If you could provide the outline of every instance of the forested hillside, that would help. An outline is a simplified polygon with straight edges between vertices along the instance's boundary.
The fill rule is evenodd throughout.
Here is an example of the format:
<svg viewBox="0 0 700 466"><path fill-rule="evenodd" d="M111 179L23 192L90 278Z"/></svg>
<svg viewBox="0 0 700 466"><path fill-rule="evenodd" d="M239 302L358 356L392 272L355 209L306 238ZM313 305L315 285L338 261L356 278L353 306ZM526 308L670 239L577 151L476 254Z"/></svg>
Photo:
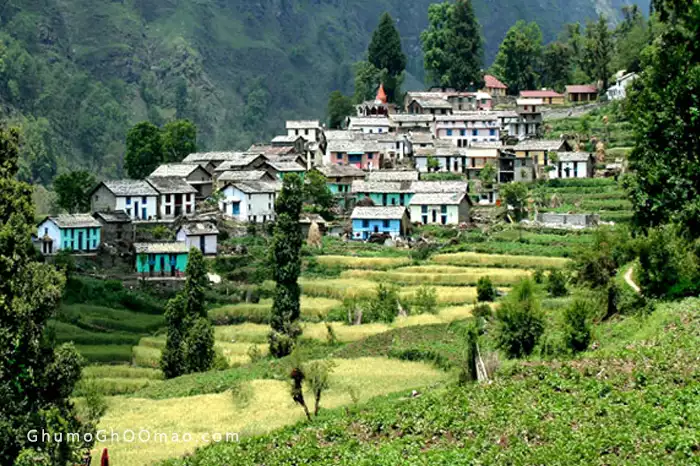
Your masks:
<svg viewBox="0 0 700 466"><path fill-rule="evenodd" d="M419 36L427 23L427 6L435 0L326 0L217 1L153 0L5 0L0 3L0 117L20 126L24 135L21 176L28 181L48 183L59 170L80 166L107 177L121 174L125 132L131 124L145 119L159 125L175 117L193 119L199 128L199 149L245 148L254 141L280 132L285 118L323 117L328 92L335 89L351 92L353 76L352 64L361 59L380 14L388 10L397 21L408 59L406 87L422 86L423 70ZM591 18L599 12L615 15L621 0L550 0L546 1L512 0L494 2L475 0L475 8L485 36L486 64L490 64L507 29L518 19L534 20L540 25L546 41L554 38L563 23Z"/></svg>

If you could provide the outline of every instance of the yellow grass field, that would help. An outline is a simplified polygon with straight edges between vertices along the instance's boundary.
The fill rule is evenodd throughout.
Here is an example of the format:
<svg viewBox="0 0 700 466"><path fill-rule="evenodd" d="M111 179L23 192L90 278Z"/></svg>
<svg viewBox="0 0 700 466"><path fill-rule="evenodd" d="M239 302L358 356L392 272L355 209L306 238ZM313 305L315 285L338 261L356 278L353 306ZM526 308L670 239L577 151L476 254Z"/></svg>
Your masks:
<svg viewBox="0 0 700 466"><path fill-rule="evenodd" d="M215 338L217 341L232 342L265 343L267 342L267 338L270 331L270 326L263 324L243 323L243 324L224 326L217 326L214 328L215 332Z"/></svg>
<svg viewBox="0 0 700 466"><path fill-rule="evenodd" d="M141 368L124 365L92 365L83 368L82 373L83 378L117 378L152 379L156 380L164 378L160 370L148 368Z"/></svg>
<svg viewBox="0 0 700 466"><path fill-rule="evenodd" d="M410 263L410 259L406 257L364 257L346 256L328 255L326 256L316 256L315 258L318 264L330 267L338 267L360 269L373 269L378 270L396 267Z"/></svg>
<svg viewBox="0 0 700 466"><path fill-rule="evenodd" d="M215 345L216 350L221 352L231 366L246 364L250 362L248 351L251 346L257 346L262 355L266 355L268 351L268 345L264 343L240 342L226 341L220 331L221 338L217 338ZM143 337L139 342L138 346L133 347L134 359L134 364L141 367L147 367L158 368L161 355L161 351L165 346L165 337Z"/></svg>
<svg viewBox="0 0 700 466"><path fill-rule="evenodd" d="M566 266L571 260L565 258L534 256L507 255L485 254L468 252L460 252L462 253L444 254L439 254L432 257L431 261L436 263L456 266L471 265L511 267L530 268L548 268L553 267L558 268Z"/></svg>
<svg viewBox="0 0 700 466"><path fill-rule="evenodd" d="M255 322L265 321L269 316L272 305L272 299L265 299L257 303L243 303L225 306L213 309L209 311L209 317L215 321L227 315L239 317L246 320L257 321ZM343 304L337 300L322 296L318 297L306 296L302 296L300 304L301 306L301 316L302 320L318 320L326 316L330 310Z"/></svg>
<svg viewBox="0 0 700 466"><path fill-rule="evenodd" d="M494 285L512 285L531 275L531 271L514 268L449 267L449 271L443 271L441 265L401 268L389 271L363 270L349 270L342 272L341 277L350 279L355 278L402 284L417 285L425 284L434 285L447 285L464 286L475 285L481 277L488 276Z"/></svg>
<svg viewBox="0 0 700 466"><path fill-rule="evenodd" d="M246 383L242 391L251 394L248 400L236 400L231 392L182 398L157 400L116 397L108 398L109 407L98 428L106 430L107 435L133 430L137 437L141 430L150 434L151 441L129 443L122 438L118 441L99 442L92 451L101 452L104 447L109 449L111 463L120 466L144 466L172 457L183 455L208 442L215 433L236 433L241 437L256 435L297 422L303 418L303 411L292 401L286 381L257 380ZM350 360L335 359L336 368L331 377L330 389L323 396L322 409L334 408L352 403L351 391L362 402L376 396L425 386L446 379L447 374L427 364L378 358L361 358ZM175 432L182 438L187 432L193 437L191 442L164 442L155 440L158 433L167 433L170 440ZM99 454L94 454L93 465L99 465ZM307 400L313 400L309 393Z"/></svg>

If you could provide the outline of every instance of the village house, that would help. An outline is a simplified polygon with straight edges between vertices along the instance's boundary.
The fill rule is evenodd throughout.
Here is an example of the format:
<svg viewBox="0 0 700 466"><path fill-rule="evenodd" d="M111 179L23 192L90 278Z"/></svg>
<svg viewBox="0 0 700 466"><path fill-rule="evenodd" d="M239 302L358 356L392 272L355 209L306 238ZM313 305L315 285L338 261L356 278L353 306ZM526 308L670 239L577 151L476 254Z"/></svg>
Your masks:
<svg viewBox="0 0 700 466"><path fill-rule="evenodd" d="M407 113L412 114L418 114L441 115L452 113L454 105L447 100L447 95L445 92L427 91L412 91L406 93L404 100L404 106Z"/></svg>
<svg viewBox="0 0 700 466"><path fill-rule="evenodd" d="M367 240L372 234L384 234L394 238L405 236L410 228L410 221L405 207L378 207L374 206L368 207L358 207L354 208L351 216L352 226L352 238L358 240Z"/></svg>
<svg viewBox="0 0 700 466"><path fill-rule="evenodd" d="M285 125L287 132L287 136L302 136L306 141L321 142L323 138L323 130L318 120L288 120Z"/></svg>
<svg viewBox="0 0 700 466"><path fill-rule="evenodd" d="M134 237L134 228L131 218L123 211L111 211L109 212L94 212L93 217L101 224L101 238L104 243L114 243L120 241L133 241Z"/></svg>
<svg viewBox="0 0 700 466"><path fill-rule="evenodd" d="M218 176L222 173L228 171L241 171L260 170L267 160L266 156L261 153L250 151L252 152L235 152L228 160L223 162L217 166L214 172L214 177L218 179Z"/></svg>
<svg viewBox="0 0 700 466"><path fill-rule="evenodd" d="M616 82L611 86L607 89L606 94L608 100L622 100L626 98L626 89L638 76L635 72L627 73L623 70L616 74Z"/></svg>
<svg viewBox="0 0 700 466"><path fill-rule="evenodd" d="M160 219L173 219L181 215L186 215L193 214L195 210L196 197L197 191L183 179L174 177L167 178L161 177L155 178L147 178L147 182L159 193L158 204L158 215Z"/></svg>
<svg viewBox="0 0 700 466"><path fill-rule="evenodd" d="M219 231L213 223L209 222L184 223L176 232L176 237L177 241L185 243L188 250L193 247L199 250L205 255L216 255L217 251L217 240Z"/></svg>
<svg viewBox="0 0 700 466"><path fill-rule="evenodd" d="M535 178L535 167L532 159L528 157L519 158L514 153L501 151L499 159L498 176L499 183L520 182L532 182Z"/></svg>
<svg viewBox="0 0 700 466"><path fill-rule="evenodd" d="M467 193L467 182L465 181L453 180L455 181L416 181L412 183L410 188L412 193Z"/></svg>
<svg viewBox="0 0 700 466"><path fill-rule="evenodd" d="M229 182L244 181L275 181L276 177L268 171L259 169L257 170L227 171L222 172L217 178L217 189Z"/></svg>
<svg viewBox="0 0 700 466"><path fill-rule="evenodd" d="M412 170L397 170L393 171L374 171L367 174L366 180L370 182L383 181L418 181L419 177L418 171Z"/></svg>
<svg viewBox="0 0 700 466"><path fill-rule="evenodd" d="M416 151L413 157L416 169L419 173L441 172L464 173L467 161L466 148L458 147L448 144L442 145L438 144L435 148L424 149ZM436 160L439 166L436 168L429 168L428 165L431 159Z"/></svg>
<svg viewBox="0 0 700 466"><path fill-rule="evenodd" d="M389 118L381 116L369 117L351 117L349 117L347 126L350 131L355 131L372 134L375 133L389 133L392 129L392 123Z"/></svg>
<svg viewBox="0 0 700 466"><path fill-rule="evenodd" d="M413 182L407 181L369 181L357 180L352 182L351 192L356 198L358 202L363 199L368 198L372 201L375 206L407 206L413 193L412 186Z"/></svg>
<svg viewBox="0 0 700 466"><path fill-rule="evenodd" d="M553 168L548 171L549 179L587 178L593 178L595 169L595 155L585 152L557 152L553 160L551 156L546 163Z"/></svg>
<svg viewBox="0 0 700 466"><path fill-rule="evenodd" d="M563 152L571 150L571 145L565 140L525 140L513 145L505 147L506 150L515 154L517 158L527 158L532 160L537 166L548 165L548 154L551 152Z"/></svg>
<svg viewBox="0 0 700 466"><path fill-rule="evenodd" d="M163 177L177 177L183 179L197 191L197 198L202 199L209 197L212 193L213 188L212 179L212 174L200 165L192 164L174 164L165 164L161 165L149 175L150 178Z"/></svg>
<svg viewBox="0 0 700 466"><path fill-rule="evenodd" d="M493 75L486 74L484 77L485 85L482 91L488 93L494 98L502 98L506 97L507 90L507 86L499 80Z"/></svg>
<svg viewBox="0 0 700 466"><path fill-rule="evenodd" d="M60 215L47 217L37 226L37 241L42 254L47 255L55 254L61 250L67 250L73 252L92 253L97 251L101 243L101 225L89 214L62 214Z"/></svg>
<svg viewBox="0 0 700 466"><path fill-rule="evenodd" d="M394 161L403 160L405 156L410 156L412 152L412 144L409 138L406 134L391 133L357 133L353 140L371 141L376 143L380 152L383 154L385 159Z"/></svg>
<svg viewBox="0 0 700 466"><path fill-rule="evenodd" d="M455 146L460 147L466 147L473 142L494 142L499 141L500 135L500 126L497 115L492 112L478 112L474 113L457 113L449 115L440 115L436 116L435 129L435 136L439 139L447 139L452 141Z"/></svg>
<svg viewBox="0 0 700 466"><path fill-rule="evenodd" d="M199 164L203 166L211 173L211 169L215 169L220 166L224 162L234 160L240 156L241 152L225 151L216 151L214 152L194 153L189 155L183 159L182 163L189 164Z"/></svg>
<svg viewBox="0 0 700 466"><path fill-rule="evenodd" d="M158 276L165 277L183 277L187 266L189 255L189 249L186 243L182 242L174 241L172 242L154 242L134 243L135 261L135 268L138 273L152 277Z"/></svg>
<svg viewBox="0 0 700 466"><path fill-rule="evenodd" d="M515 124L515 128L509 127L508 135L521 138L528 137L537 137L543 122L542 109L543 102L542 99L516 99L516 112L519 118Z"/></svg>
<svg viewBox="0 0 700 466"><path fill-rule="evenodd" d="M466 172L468 180L478 180L482 169L488 164L494 168L494 173L498 172L500 152L502 148L500 144L477 143L466 149Z"/></svg>
<svg viewBox="0 0 700 466"><path fill-rule="evenodd" d="M418 193L413 196L409 206L410 218L413 223L420 223L424 225L434 224L449 225L455 225L469 221L469 212L471 204L471 200L465 192L460 192L456 193Z"/></svg>
<svg viewBox="0 0 700 466"><path fill-rule="evenodd" d="M334 164L317 167L316 170L326 177L326 184L333 195L345 195L350 193L350 189L353 181L358 180L364 180L366 172L352 165L341 165ZM380 172L372 172L375 173L382 173Z"/></svg>
<svg viewBox="0 0 700 466"><path fill-rule="evenodd" d="M543 105L561 105L565 103L565 96L553 90L544 89L540 90L524 90L520 92L520 99L541 99Z"/></svg>
<svg viewBox="0 0 700 466"><path fill-rule="evenodd" d="M348 165L352 165L358 168L368 170L372 168L376 169L381 166L382 153L379 145L376 141L356 140L332 140L328 142L329 164Z"/></svg>
<svg viewBox="0 0 700 466"><path fill-rule="evenodd" d="M274 220L275 215L274 206L277 195L281 189L281 183L277 182L253 181L248 182L231 182L226 184L221 190L222 194L222 198L219 204L219 208L222 213L243 222L262 223Z"/></svg>
<svg viewBox="0 0 700 466"><path fill-rule="evenodd" d="M319 231L322 236L326 234L327 230L327 223L321 215L312 213L306 213L302 212L300 215L299 222L301 229L301 233L303 238L307 238L312 224L316 223L319 228Z"/></svg>
<svg viewBox="0 0 700 466"><path fill-rule="evenodd" d="M278 135L272 139L270 145L277 147L284 147L293 149L293 153L305 154L307 150L308 141L302 136Z"/></svg>
<svg viewBox="0 0 700 466"><path fill-rule="evenodd" d="M589 85L567 85L565 93L566 97L569 102L589 102L596 101L598 97L598 90L595 86Z"/></svg>
<svg viewBox="0 0 700 466"><path fill-rule="evenodd" d="M417 132L419 133L410 133L409 138L411 142L414 155L419 149L425 149L434 148L436 144L436 140L432 133Z"/></svg>
<svg viewBox="0 0 700 466"><path fill-rule="evenodd" d="M146 180L135 180L126 179L122 180L111 180L102 182L90 192L91 212L112 211L123 211L133 220L142 221L155 220L158 216L158 199L159 193Z"/></svg>
<svg viewBox="0 0 700 466"><path fill-rule="evenodd" d="M381 83L374 100L368 100L356 106L357 116L360 117L366 117L385 116L396 113L396 105L392 103L388 103L386 93L382 84Z"/></svg>
<svg viewBox="0 0 700 466"><path fill-rule="evenodd" d="M432 125L434 121L434 115L428 114L394 114L389 117L395 132L399 134L404 134L420 132L427 133L432 132Z"/></svg>
<svg viewBox="0 0 700 466"><path fill-rule="evenodd" d="M292 173L296 174L302 178L304 178L306 171L306 166L300 165L297 161L287 160L268 160L263 166L262 168L272 174L276 179L282 180L286 174Z"/></svg>

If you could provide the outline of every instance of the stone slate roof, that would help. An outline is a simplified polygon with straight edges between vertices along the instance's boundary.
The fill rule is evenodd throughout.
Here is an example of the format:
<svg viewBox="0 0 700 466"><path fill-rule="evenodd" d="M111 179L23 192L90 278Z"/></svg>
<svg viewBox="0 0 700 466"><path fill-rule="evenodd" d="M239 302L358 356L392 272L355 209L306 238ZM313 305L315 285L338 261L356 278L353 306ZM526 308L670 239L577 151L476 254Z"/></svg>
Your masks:
<svg viewBox="0 0 700 466"><path fill-rule="evenodd" d="M286 129L316 129L320 127L320 124L318 120L287 120L286 123Z"/></svg>
<svg viewBox="0 0 700 466"><path fill-rule="evenodd" d="M371 152L380 152L381 149L378 142L369 140L333 140L328 142L327 152L356 152L360 153Z"/></svg>
<svg viewBox="0 0 700 466"><path fill-rule="evenodd" d="M539 106L543 105L543 101L542 99L532 98L521 98L516 100L516 105L520 106L527 105L532 105Z"/></svg>
<svg viewBox="0 0 700 466"><path fill-rule="evenodd" d="M367 177L367 181L417 181L419 176L418 172L414 170L410 171L374 171L369 173Z"/></svg>
<svg viewBox="0 0 700 466"><path fill-rule="evenodd" d="M419 132L415 132L410 135L410 139L412 143L416 144L425 143L434 143L435 139L431 133L425 132L426 133Z"/></svg>
<svg viewBox="0 0 700 466"><path fill-rule="evenodd" d="M402 206L371 206L367 207L355 207L351 216L352 219L384 219L389 220L400 219L406 214L406 208Z"/></svg>
<svg viewBox="0 0 700 466"><path fill-rule="evenodd" d="M344 130L328 130L324 132L326 139L328 142L336 140L352 140L356 138L358 132L354 131Z"/></svg>
<svg viewBox="0 0 700 466"><path fill-rule="evenodd" d="M92 215L99 220L101 220L105 223L131 223L131 217L122 210L116 211L97 212Z"/></svg>
<svg viewBox="0 0 700 466"><path fill-rule="evenodd" d="M304 224L310 224L315 222L319 225L324 225L327 223L323 217L318 214L308 213L301 213L300 216L299 223Z"/></svg>
<svg viewBox="0 0 700 466"><path fill-rule="evenodd" d="M457 193L417 193L411 198L410 205L456 205L460 204L467 194L463 192Z"/></svg>
<svg viewBox="0 0 700 466"><path fill-rule="evenodd" d="M184 233L188 236L218 235L219 231L216 226L212 223L208 222L199 222L195 223L188 223L181 226L179 230L184 230Z"/></svg>
<svg viewBox="0 0 700 466"><path fill-rule="evenodd" d="M218 182L235 181L258 181L266 179L267 172L260 170L250 170L232 171L224 171L218 178Z"/></svg>
<svg viewBox="0 0 700 466"><path fill-rule="evenodd" d="M452 104L446 100L439 98L414 98L413 101L417 102L421 107L426 108L448 109L452 109Z"/></svg>
<svg viewBox="0 0 700 466"><path fill-rule="evenodd" d="M269 160L265 163L277 171L282 172L293 172L306 171L306 168L295 161L273 160Z"/></svg>
<svg viewBox="0 0 700 466"><path fill-rule="evenodd" d="M345 165L332 164L315 167L320 173L329 178L334 177L363 177L367 174L363 170L353 165Z"/></svg>
<svg viewBox="0 0 700 466"><path fill-rule="evenodd" d="M281 183L274 181L239 181L227 183L230 185L235 187L241 191L245 193L272 193L279 192L282 186Z"/></svg>
<svg viewBox="0 0 700 466"><path fill-rule="evenodd" d="M190 154L182 160L184 163L213 162L222 162L228 160L232 160L239 156L240 152L228 151L213 151L215 152L195 153Z"/></svg>
<svg viewBox="0 0 700 466"><path fill-rule="evenodd" d="M206 170L199 165L195 164L174 163L172 164L162 164L151 173L148 177L177 177L186 178L196 170L201 167L206 173Z"/></svg>
<svg viewBox="0 0 700 466"><path fill-rule="evenodd" d="M152 185L160 194L180 194L197 193L197 190L189 184L182 178L176 177L155 177L153 178L147 178L148 183Z"/></svg>
<svg viewBox="0 0 700 466"><path fill-rule="evenodd" d="M145 180L121 179L123 180L113 180L105 181L100 185L103 185L116 196L122 197L125 196L157 196L158 192Z"/></svg>
<svg viewBox="0 0 700 466"><path fill-rule="evenodd" d="M565 143L565 141L559 140L528 140L519 142L515 145L505 147L505 149L514 150L534 151L538 150L555 151L559 150Z"/></svg>
<svg viewBox="0 0 700 466"><path fill-rule="evenodd" d="M412 183L411 188L415 193L461 193L467 191L467 181L417 181Z"/></svg>
<svg viewBox="0 0 700 466"><path fill-rule="evenodd" d="M352 182L351 191L353 193L412 193L411 185L413 183L408 181L401 182L379 181L372 181L356 180Z"/></svg>
<svg viewBox="0 0 700 466"><path fill-rule="evenodd" d="M273 156L282 156L295 153L295 148L291 146L287 145L256 144L254 144L248 149L247 153L250 154L261 155L266 157Z"/></svg>
<svg viewBox="0 0 700 466"><path fill-rule="evenodd" d="M430 114L393 114L388 117L392 120L397 123L428 123L434 121L434 115Z"/></svg>
<svg viewBox="0 0 700 466"><path fill-rule="evenodd" d="M558 152L557 156L560 162L587 162L592 155L587 152Z"/></svg>
<svg viewBox="0 0 700 466"><path fill-rule="evenodd" d="M291 144L295 143L298 139L302 139L304 138L300 135L278 135L273 138L271 142L274 144L278 144L283 143Z"/></svg>
<svg viewBox="0 0 700 466"><path fill-rule="evenodd" d="M436 122L455 121L494 121L498 119L498 116L493 112L466 112L462 113L455 113L451 115L436 115Z"/></svg>
<svg viewBox="0 0 700 466"><path fill-rule="evenodd" d="M134 243L134 247L136 254L169 254L188 253L189 250L185 242L146 242L142 243Z"/></svg>
<svg viewBox="0 0 700 466"><path fill-rule="evenodd" d="M89 214L59 214L61 215L47 217L42 223L47 220L50 220L60 228L98 228L102 226L98 221Z"/></svg>
<svg viewBox="0 0 700 466"><path fill-rule="evenodd" d="M376 117L349 117L349 127L360 126L391 126L391 121L387 117L383 116Z"/></svg>
<svg viewBox="0 0 700 466"><path fill-rule="evenodd" d="M215 170L217 172L233 170L240 170L245 168L256 161L258 158L263 157L262 153L244 152L239 152L232 158L221 163ZM289 148L282 148L286 150Z"/></svg>

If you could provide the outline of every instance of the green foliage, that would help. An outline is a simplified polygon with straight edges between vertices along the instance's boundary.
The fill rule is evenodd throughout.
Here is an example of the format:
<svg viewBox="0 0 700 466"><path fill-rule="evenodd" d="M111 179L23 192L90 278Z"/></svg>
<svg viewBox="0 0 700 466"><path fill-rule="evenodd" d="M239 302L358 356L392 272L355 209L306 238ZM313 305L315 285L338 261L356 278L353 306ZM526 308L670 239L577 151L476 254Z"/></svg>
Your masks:
<svg viewBox="0 0 700 466"><path fill-rule="evenodd" d="M76 270L76 263L74 258L71 252L66 249L61 249L56 255L54 259L54 264L57 269L63 272L67 279L70 279Z"/></svg>
<svg viewBox="0 0 700 466"><path fill-rule="evenodd" d="M355 111L355 109L351 98L346 96L340 91L336 90L330 94L327 107L328 123L329 129L341 129L345 122L346 118L353 115Z"/></svg>
<svg viewBox="0 0 700 466"><path fill-rule="evenodd" d="M181 162L187 155L197 152L197 129L195 125L188 120L175 120L165 124L161 132L163 157L164 162Z"/></svg>
<svg viewBox="0 0 700 466"><path fill-rule="evenodd" d="M316 170L312 170L306 174L304 182L304 193L305 201L312 206L312 210L327 218L330 218L330 209L334 206L335 202L334 198L326 182L325 176Z"/></svg>
<svg viewBox="0 0 700 466"><path fill-rule="evenodd" d="M164 125L162 129L147 121L141 122L132 127L127 134L126 147L126 152L124 160L124 167L129 177L136 179L145 178L161 164L171 162L180 162L185 156L196 151L197 128L193 123L187 120L175 120Z"/></svg>
<svg viewBox="0 0 700 466"><path fill-rule="evenodd" d="M429 172L436 172L440 169L440 165L439 160L435 157L431 156L427 156L426 166Z"/></svg>
<svg viewBox="0 0 700 466"><path fill-rule="evenodd" d="M547 290L551 297L562 297L567 295L568 291L566 285L566 278L564 274L561 270L557 269L550 269L547 282Z"/></svg>
<svg viewBox="0 0 700 466"><path fill-rule="evenodd" d="M563 92L566 85L571 82L572 54L571 48L568 44L557 41L548 44L544 49L542 60L542 70L540 78L542 86L554 89L559 92Z"/></svg>
<svg viewBox="0 0 700 466"><path fill-rule="evenodd" d="M430 5L428 12L429 24L428 29L421 33L421 39L424 55L425 69L432 83L445 87L451 87L459 90L480 89L483 85L482 63L483 43L481 28L475 14L470 0L459 0L452 4L447 2Z"/></svg>
<svg viewBox="0 0 700 466"><path fill-rule="evenodd" d="M671 17L657 38L645 51L642 62L644 72L635 82L632 90L628 94L628 112L633 124L635 145L628 159L632 173L626 180L634 210L634 222L641 227L657 226L664 223L673 222L680 224L696 239L700 234L700 162L696 156L699 147L700 121L696 99L688 98L700 84L700 51L697 46L697 38L700 33L700 11L694 3L658 2L662 12L674 5L672 15L663 14Z"/></svg>
<svg viewBox="0 0 700 466"><path fill-rule="evenodd" d="M464 331L465 345L465 351L463 364L459 374L459 383L463 385L468 382L472 382L478 380L477 371L478 345L479 331L475 322L471 322Z"/></svg>
<svg viewBox="0 0 700 466"><path fill-rule="evenodd" d="M627 229L619 227L614 230L606 228L599 228L594 232L592 244L580 247L575 251L573 267L577 274L576 278L578 282L596 288L605 288L617 272L618 268L632 260L636 256L635 243Z"/></svg>
<svg viewBox="0 0 700 466"><path fill-rule="evenodd" d="M480 319L489 320L493 317L493 311L490 305L486 304L485 302L481 302L474 306L473 311L472 309L472 314L476 319Z"/></svg>
<svg viewBox="0 0 700 466"><path fill-rule="evenodd" d="M394 21L388 12L384 12L380 18L379 23L372 36L368 49L368 62L372 64L377 70L385 70L386 76L386 80L383 84L389 102L400 102L400 86L403 73L406 67L407 62L407 58L402 49L400 35L394 24Z"/></svg>
<svg viewBox="0 0 700 466"><path fill-rule="evenodd" d="M588 347L592 338L591 317L591 312L592 302L581 299L576 299L564 312L564 332L566 345L574 353L585 351Z"/></svg>
<svg viewBox="0 0 700 466"><path fill-rule="evenodd" d="M493 285L492 282L488 276L480 277L477 283L477 301L482 302L493 302L496 298L496 290Z"/></svg>
<svg viewBox="0 0 700 466"><path fill-rule="evenodd" d="M542 33L536 22L527 23L521 20L509 29L500 47L493 66L494 74L508 84L508 91L514 95L518 95L521 90L536 89L539 83L539 77L540 61L542 57Z"/></svg>
<svg viewBox="0 0 700 466"><path fill-rule="evenodd" d="M390 323L394 321L398 314L399 299L398 294L398 288L394 285L385 285L381 283L377 285L376 294L370 301L363 316L363 322L383 322Z"/></svg>
<svg viewBox="0 0 700 466"><path fill-rule="evenodd" d="M314 415L318 416L322 394L329 388L330 380L330 376L334 369L335 363L331 360L322 360L308 363L304 366L304 371L305 377L304 381L309 391L311 391L314 397Z"/></svg>
<svg viewBox="0 0 700 466"><path fill-rule="evenodd" d="M80 376L83 361L71 343L57 348L44 336L45 325L55 312L64 284L64 277L51 266L35 262L31 236L34 226L34 214L31 202L31 187L16 180L19 167L19 133L0 126L0 375L0 391L3 401L0 407L0 464L13 464L21 453L24 464L44 452L43 458L37 461L61 465L79 461L82 449L92 447L91 443L71 442L60 444L39 439L32 444L26 435L32 429L43 430L52 435L58 432L94 433L94 426L79 420L69 398Z"/></svg>
<svg viewBox="0 0 700 466"><path fill-rule="evenodd" d="M298 278L301 272L301 262L300 253L303 241L299 221L303 198L303 187L301 178L294 174L284 176L282 189L275 203L276 220L272 242L271 255L274 266L273 275L276 285L270 321L272 329L270 336L270 353L277 358L290 354L293 349L296 339L301 333L298 323L300 312L300 288L298 282Z"/></svg>
<svg viewBox="0 0 700 466"><path fill-rule="evenodd" d="M65 173L55 178L53 185L54 190L57 196L57 205L69 213L89 212L90 206L90 192L96 184L95 177L88 171L81 170Z"/></svg>
<svg viewBox="0 0 700 466"><path fill-rule="evenodd" d="M533 276L533 280L536 284L540 284L544 283L544 273L542 269L538 268L534 271Z"/></svg>
<svg viewBox="0 0 700 466"><path fill-rule="evenodd" d="M523 219L526 212L525 210L527 205L528 192L528 188L525 183L517 182L512 182L500 185L499 196L505 201L506 205L512 207L515 221L519 221Z"/></svg>
<svg viewBox="0 0 700 466"><path fill-rule="evenodd" d="M588 22L586 26L582 65L583 71L596 82L600 80L603 89L607 89L609 80L612 55L614 46L609 28L607 19L601 14L596 22Z"/></svg>
<svg viewBox="0 0 700 466"><path fill-rule="evenodd" d="M162 353L160 366L166 378L173 378L187 373L207 371L211 368L215 357L214 346L214 333L207 317L205 298L206 291L209 287L206 266L202 252L193 247L189 253L189 258L186 270L186 280L183 290L168 302L165 314L168 327L167 331L166 346Z"/></svg>
<svg viewBox="0 0 700 466"><path fill-rule="evenodd" d="M434 314L438 312L437 301L437 293L435 288L430 286L422 285L416 291L412 304L417 313L421 314L426 313Z"/></svg>
<svg viewBox="0 0 700 466"><path fill-rule="evenodd" d="M496 322L497 326L496 339L498 345L510 358L519 358L531 354L545 330L545 320L540 308L540 303L534 284L529 280L524 280L513 288L496 312Z"/></svg>
<svg viewBox="0 0 700 466"><path fill-rule="evenodd" d="M492 163L486 163L479 173L479 178L484 188L490 189L496 180L497 175L497 171L495 167Z"/></svg>

